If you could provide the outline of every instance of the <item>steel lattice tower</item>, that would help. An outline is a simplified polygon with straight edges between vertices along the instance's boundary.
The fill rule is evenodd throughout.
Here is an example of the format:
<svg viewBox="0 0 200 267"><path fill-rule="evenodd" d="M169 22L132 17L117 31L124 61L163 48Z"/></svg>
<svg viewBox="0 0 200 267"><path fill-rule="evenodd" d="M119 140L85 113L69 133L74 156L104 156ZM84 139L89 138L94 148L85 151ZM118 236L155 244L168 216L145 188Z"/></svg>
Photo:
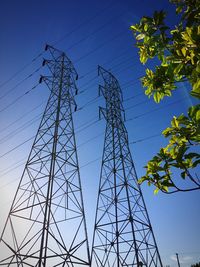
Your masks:
<svg viewBox="0 0 200 267"><path fill-rule="evenodd" d="M131 267L135 266L162 267L162 264L143 197L140 187L137 181L137 177L130 151L128 141L128 135L124 123L124 110L122 104L122 93L118 81L112 74L99 66L98 72L102 77L105 85L98 88L106 100L106 108L100 108L100 113L106 118L106 126L104 146L101 171L95 222L92 250L92 267L120 267L124 266Z"/></svg>
<svg viewBox="0 0 200 267"><path fill-rule="evenodd" d="M83 202L76 146L72 113L72 107L76 106L74 97L77 92L75 81L77 74L69 58L62 52L48 45L46 49L51 53L51 60L44 60L44 64L48 66L50 75L41 77L40 82L44 81L50 90L50 95L25 167L4 228L0 240L0 266L42 267L65 266L69 267L82 266L90 266L90 260Z"/></svg>

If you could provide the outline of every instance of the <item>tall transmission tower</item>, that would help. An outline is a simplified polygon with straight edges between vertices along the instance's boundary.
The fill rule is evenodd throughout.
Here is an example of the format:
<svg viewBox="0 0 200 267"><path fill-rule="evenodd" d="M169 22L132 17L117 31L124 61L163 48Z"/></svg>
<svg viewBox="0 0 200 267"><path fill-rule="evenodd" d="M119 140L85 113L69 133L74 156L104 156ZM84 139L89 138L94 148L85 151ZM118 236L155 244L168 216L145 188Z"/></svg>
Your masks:
<svg viewBox="0 0 200 267"><path fill-rule="evenodd" d="M50 95L25 167L6 222L0 240L0 266L35 267L61 267L90 266L90 259L87 234L78 161L72 114L72 107L76 106L74 97L77 92L75 81L77 74L69 58L62 52L50 46L46 46L46 50L50 52L51 60L44 60L44 64L48 66L50 75L41 77L40 82L44 81L50 90Z"/></svg>
<svg viewBox="0 0 200 267"><path fill-rule="evenodd" d="M127 131L124 124L124 110L122 104L122 93L118 81L112 74L101 67L98 67L98 74L102 76L104 82L104 86L100 86L99 90L106 100L106 108L100 108L100 116L102 113L106 120L106 126L104 146L101 170L96 213L95 224L92 248L92 266L103 267L120 267L124 266L131 267L137 266L156 267L162 267L162 264L150 221L140 187L137 182L137 177L129 147Z"/></svg>

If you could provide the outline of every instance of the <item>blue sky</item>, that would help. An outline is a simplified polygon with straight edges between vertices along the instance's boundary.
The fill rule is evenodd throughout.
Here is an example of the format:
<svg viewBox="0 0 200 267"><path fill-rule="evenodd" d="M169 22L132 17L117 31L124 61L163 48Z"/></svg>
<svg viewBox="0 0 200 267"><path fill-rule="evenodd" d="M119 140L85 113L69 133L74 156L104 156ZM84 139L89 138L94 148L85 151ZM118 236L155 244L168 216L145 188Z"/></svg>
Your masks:
<svg viewBox="0 0 200 267"><path fill-rule="evenodd" d="M77 83L80 93L75 99L80 110L74 114L74 119L81 175L87 220L89 240L91 244L93 230L94 216L101 162L105 125L105 120L98 121L98 106L105 106L103 98L97 98L100 80L97 76L97 64L101 65L105 68L111 70L119 81L125 100L123 104L126 111L126 125L129 135L130 147L138 175L139 176L145 173L143 167L146 163L166 141L159 134L170 122L173 115L186 112L187 108L193 101L188 95L188 85L181 84L179 89L174 94L173 98L165 99L159 106L146 98L141 87L139 79L144 73L145 67L140 64L137 50L134 46L134 39L128 27L132 24L138 22L142 15L152 15L153 11L163 9L167 11L170 25L174 25L177 19L172 5L167 0L157 1L138 0L98 1L84 0L66 1L62 0L54 1L41 0L17 1L2 0L0 4L0 30L1 34L0 65L0 123L0 231L1 231L7 215L23 169L23 165L30 150L32 142L31 138L35 135L49 92L45 85L38 86L33 90L26 94L38 82L40 75L46 73L44 68L38 69L42 64L43 57L49 57L44 53L38 57L44 50L45 43L51 44L64 51L73 62L79 76ZM181 266L185 267L200 260L200 233L199 229L200 213L199 205L200 199L199 192L181 193L175 195L153 194L153 188L143 185L142 188L160 252L164 265L177 266L174 253L179 253ZM149 62L147 67L153 67L154 62Z"/></svg>

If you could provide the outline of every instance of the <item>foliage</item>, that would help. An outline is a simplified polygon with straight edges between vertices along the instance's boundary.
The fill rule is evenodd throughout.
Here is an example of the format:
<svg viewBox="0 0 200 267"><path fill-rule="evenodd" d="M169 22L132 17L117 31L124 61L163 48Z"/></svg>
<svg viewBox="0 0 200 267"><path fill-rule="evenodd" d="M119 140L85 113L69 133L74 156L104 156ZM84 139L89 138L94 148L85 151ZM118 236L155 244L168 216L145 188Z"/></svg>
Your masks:
<svg viewBox="0 0 200 267"><path fill-rule="evenodd" d="M131 28L136 38L136 45L139 49L140 61L144 64L150 59L157 58L161 64L156 66L154 71L147 68L146 74L142 79L143 86L146 87L145 94L149 97L153 96L155 102L158 103L166 96L171 96L173 91L177 88L177 83L187 81L191 84L191 89L190 94L194 97L200 99L200 18L200 0L171 0L176 6L176 12L180 18L180 22L173 30L165 24L166 13L162 11L159 12L155 11L153 17L143 17L138 24L132 25ZM141 178L138 182L148 181L148 184L154 184L156 187L155 193L161 190L167 193L181 191L187 191L200 189L200 180L196 174L194 178L193 170L200 164L200 155L195 152L196 147L200 142L200 104L192 107L188 110L188 116L182 115L173 118L170 127L163 131L163 135L169 139L169 144L165 147L160 149L159 153L149 161L146 167L146 175ZM172 171L175 169L181 170L181 179L189 179L194 185L186 189L181 189L175 184Z"/></svg>
<svg viewBox="0 0 200 267"><path fill-rule="evenodd" d="M148 163L146 167L147 171L145 176L140 179L140 182L147 181L153 184L157 187L155 193L160 189L165 192L168 192L170 187L173 187L175 191L188 191L188 190L200 188L200 182L198 179L194 179L191 173L190 174L190 169L195 169L199 163L200 165L200 155L194 152L191 152L191 147L194 147L200 144L200 105L190 108L188 113L188 117L184 116L183 114L178 117L174 117L171 122L171 127L169 127L162 132L165 137L170 137L169 144L165 147L160 149L159 153L155 156ZM195 187L188 189L180 189L175 183L172 179L172 168L176 168L180 170L182 179L188 178L195 186Z"/></svg>

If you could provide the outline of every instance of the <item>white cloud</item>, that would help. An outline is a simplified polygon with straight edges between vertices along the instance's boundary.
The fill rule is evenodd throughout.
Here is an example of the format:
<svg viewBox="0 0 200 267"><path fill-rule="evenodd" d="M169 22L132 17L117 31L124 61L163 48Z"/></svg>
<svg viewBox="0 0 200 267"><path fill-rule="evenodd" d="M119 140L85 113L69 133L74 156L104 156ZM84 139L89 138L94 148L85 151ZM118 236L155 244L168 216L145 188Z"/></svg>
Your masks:
<svg viewBox="0 0 200 267"><path fill-rule="evenodd" d="M180 263L184 263L188 261L194 259L190 256L185 256L183 257L179 255L179 259ZM177 262L177 258L176 255L172 255L171 254L170 259Z"/></svg>
<svg viewBox="0 0 200 267"><path fill-rule="evenodd" d="M187 261L192 259L192 257L190 256L184 256L186 257L182 257L181 256L182 260Z"/></svg>

